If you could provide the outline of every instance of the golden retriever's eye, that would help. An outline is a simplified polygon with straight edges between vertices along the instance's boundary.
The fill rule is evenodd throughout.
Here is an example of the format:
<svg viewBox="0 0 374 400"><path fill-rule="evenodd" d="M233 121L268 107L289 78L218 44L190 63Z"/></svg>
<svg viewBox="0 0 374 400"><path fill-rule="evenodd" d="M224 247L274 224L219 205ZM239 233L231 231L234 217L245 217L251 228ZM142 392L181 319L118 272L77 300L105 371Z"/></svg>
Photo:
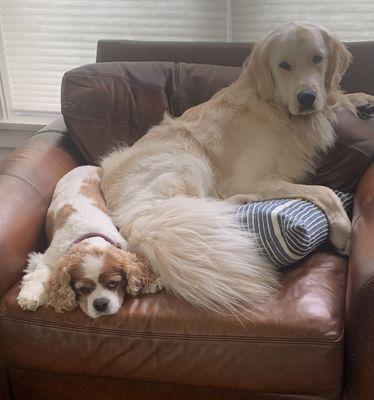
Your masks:
<svg viewBox="0 0 374 400"><path fill-rule="evenodd" d="M285 61L284 61L280 63L279 62L279 67L288 71L292 70L291 69L291 68L290 64Z"/></svg>
<svg viewBox="0 0 374 400"><path fill-rule="evenodd" d="M117 281L111 280L113 281L109 281L107 285L108 287L108 289L113 290L117 288L119 283L119 281Z"/></svg>
<svg viewBox="0 0 374 400"><path fill-rule="evenodd" d="M314 55L312 59L312 61L314 64L318 64L321 63L321 62L323 58L322 56L318 55Z"/></svg>

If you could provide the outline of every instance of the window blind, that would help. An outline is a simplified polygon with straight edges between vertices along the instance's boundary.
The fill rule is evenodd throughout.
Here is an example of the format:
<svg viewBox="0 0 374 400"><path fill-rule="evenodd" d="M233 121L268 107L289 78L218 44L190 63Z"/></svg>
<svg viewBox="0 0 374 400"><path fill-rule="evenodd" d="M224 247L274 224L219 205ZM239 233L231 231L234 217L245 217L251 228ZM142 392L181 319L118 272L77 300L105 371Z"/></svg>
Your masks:
<svg viewBox="0 0 374 400"><path fill-rule="evenodd" d="M122 39L196 41L200 40L211 41L255 41L265 32L275 26L291 20L302 20L320 23L338 35L342 40L349 41L374 39L374 1L351 0L252 0L71 0L0 0L0 20L3 43L0 43L1 67L6 69L7 85L11 111L21 113L52 113L60 111L60 86L63 73L72 68L95 61L96 44L99 39Z"/></svg>
<svg viewBox="0 0 374 400"><path fill-rule="evenodd" d="M146 0L33 0L0 0L4 46L12 106L15 112L55 112L60 110L60 86L63 73L72 68L85 64L95 62L96 44L99 39L179 40L190 41L197 40L226 41L226 0L174 0L168 1Z"/></svg>
<svg viewBox="0 0 374 400"><path fill-rule="evenodd" d="M275 26L279 25L292 21L302 21L320 24L324 26L343 41L351 41L374 40L374 0L339 0L232 0L232 36L234 41L258 40L262 35Z"/></svg>

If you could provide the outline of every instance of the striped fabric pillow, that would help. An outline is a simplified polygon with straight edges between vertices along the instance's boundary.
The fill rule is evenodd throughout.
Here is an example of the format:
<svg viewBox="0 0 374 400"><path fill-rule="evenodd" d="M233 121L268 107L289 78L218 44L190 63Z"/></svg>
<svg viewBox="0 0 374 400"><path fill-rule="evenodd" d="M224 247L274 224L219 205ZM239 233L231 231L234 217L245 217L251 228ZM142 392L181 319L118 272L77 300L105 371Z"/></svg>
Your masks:
<svg viewBox="0 0 374 400"><path fill-rule="evenodd" d="M282 199L280 200L275 200L255 202L239 206L235 211L235 216L243 230L253 232L257 235L259 244L265 255L277 266L284 266L292 264L306 256L321 244L327 240L329 228L327 218L323 211L316 206L311 202L299 199ZM348 193L343 193L336 191L335 192L340 199L346 211L349 212L353 203L353 195Z"/></svg>

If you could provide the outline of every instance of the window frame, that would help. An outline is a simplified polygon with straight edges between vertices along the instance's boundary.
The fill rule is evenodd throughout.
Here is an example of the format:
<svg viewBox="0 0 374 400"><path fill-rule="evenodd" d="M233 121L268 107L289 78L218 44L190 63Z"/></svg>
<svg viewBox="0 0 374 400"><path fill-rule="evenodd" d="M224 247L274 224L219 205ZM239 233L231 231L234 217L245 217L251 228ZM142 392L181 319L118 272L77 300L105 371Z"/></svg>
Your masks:
<svg viewBox="0 0 374 400"><path fill-rule="evenodd" d="M42 114L37 112L25 113L15 113L12 107L10 84L9 76L8 76L6 59L3 36L2 23L1 14L0 16L0 133L3 139L11 134L14 135L18 133L21 133L23 137L29 133L30 135L48 124L58 117L59 113L48 113ZM15 139L14 140L15 147L18 144L19 140Z"/></svg>
<svg viewBox="0 0 374 400"><path fill-rule="evenodd" d="M10 115L10 109L11 101L9 84L9 80L7 74L7 70L5 53L3 36L2 25L2 20L0 15L0 121L4 120L9 119Z"/></svg>

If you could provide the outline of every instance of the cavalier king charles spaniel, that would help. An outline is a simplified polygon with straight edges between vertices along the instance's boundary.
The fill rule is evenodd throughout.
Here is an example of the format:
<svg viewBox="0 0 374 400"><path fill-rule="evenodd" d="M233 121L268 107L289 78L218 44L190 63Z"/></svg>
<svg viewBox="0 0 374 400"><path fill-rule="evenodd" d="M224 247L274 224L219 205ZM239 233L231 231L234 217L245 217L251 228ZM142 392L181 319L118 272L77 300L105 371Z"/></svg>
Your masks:
<svg viewBox="0 0 374 400"><path fill-rule="evenodd" d="M89 316L93 318L116 313L120 309L126 294L133 296L141 294L156 293L162 289L161 280L155 276L144 258L129 251L127 242L118 231L111 220L101 191L100 180L100 168L92 166L82 166L74 169L64 176L57 184L47 215L46 230L50 245L44 253L30 253L18 297L18 303L23 309L34 311L41 305L50 305L58 312L73 310L78 305Z"/></svg>

